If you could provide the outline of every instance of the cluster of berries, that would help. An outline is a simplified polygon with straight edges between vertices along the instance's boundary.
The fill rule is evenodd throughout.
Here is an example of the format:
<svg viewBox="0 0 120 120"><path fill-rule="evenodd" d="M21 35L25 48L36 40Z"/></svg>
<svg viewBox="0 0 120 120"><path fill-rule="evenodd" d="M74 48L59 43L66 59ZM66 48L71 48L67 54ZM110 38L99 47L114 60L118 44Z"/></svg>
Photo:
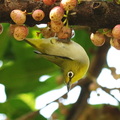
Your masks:
<svg viewBox="0 0 120 120"><path fill-rule="evenodd" d="M27 12L25 11L23 11L16 9L12 11L11 11L10 15L11 19L17 24L11 24L10 27L10 31L12 35L13 35L15 39L20 41L24 39L25 39L29 32L29 31L28 27L23 24L26 22L26 18ZM31 14L34 20L39 21L40 21L44 18L45 14L44 13L41 9L36 9L38 10L34 10Z"/></svg>
<svg viewBox="0 0 120 120"><path fill-rule="evenodd" d="M68 14L67 13L71 10L75 8L78 2L78 0L61 0L60 5L58 6L53 7L50 11L49 15L50 21L47 26L46 28L42 28L39 33L42 33L45 38L53 37L55 36L62 40L66 39L70 39L72 36L72 29L68 26L68 22L67 18ZM29 14L31 14L32 18L36 21L40 21L44 19L45 15L46 14L42 11L44 10L38 9L34 10L32 13L28 13L25 11L23 11L16 9L12 11L11 10L10 16L12 20L13 20L15 24L11 24L10 27L10 31L12 35L13 35L16 40L20 41L25 39L29 33L29 30L27 26L25 26L26 19L26 15ZM112 30L108 29L102 29L102 33L101 31L96 31L95 33L91 33L90 38L93 44L97 46L101 46L105 43L106 37L106 36L111 38L110 40L110 44L117 49L120 50L120 24L117 24ZM43 3L48 6L50 6L56 3L56 0L43 0ZM2 33L3 29L3 27L1 23L0 25L0 34ZM64 20L63 22L63 18L65 18ZM65 13L66 11L66 15Z"/></svg>
<svg viewBox="0 0 120 120"><path fill-rule="evenodd" d="M69 24L65 25L65 22L62 21L62 19L65 15L64 16L65 11L69 12L67 11L74 9L77 3L77 0L61 0L60 5L58 6L54 6L56 7L52 8L49 14L50 22L47 28L43 30L45 31L45 32L41 31L44 35L43 36L47 37L45 38L56 36L59 38L57 39L67 39L71 38L72 34L72 30L71 29L68 25ZM55 3L56 1L57 0L53 0L47 1L49 0L43 0L44 4L49 5L51 5ZM46 32L48 33L49 32L52 33L48 35L48 34L46 34ZM66 17L65 21L67 21L67 14ZM46 31L49 30L48 31L48 32Z"/></svg>
<svg viewBox="0 0 120 120"><path fill-rule="evenodd" d="M102 32L96 31L96 33L92 33L90 36L90 38L93 44L97 46L101 46L105 43L106 37L109 37L110 38L110 42L111 46L115 47L117 50L120 50L120 24L118 24L115 26L114 27L111 31L111 29L103 29L103 31Z"/></svg>
<svg viewBox="0 0 120 120"><path fill-rule="evenodd" d="M49 14L50 22L49 22L47 27L43 29L40 29L40 33L43 33L43 36L47 38L51 37L56 36L60 39L66 39L71 38L71 34L72 32L71 28L63 22L62 23L62 19L64 16L65 11L67 11L71 10L76 6L77 2L77 0L61 0L60 5L53 8L51 10ZM27 13L26 11L22 11L18 9L14 9L16 10L11 11L10 16L12 20L13 20L15 24L11 24L10 27L10 31L13 36L16 40L20 41L25 39L29 33L29 30L27 26L25 26L26 19L26 15L29 14L31 14L32 18L36 21L40 21L44 19L45 15L46 14L42 11L44 10L38 9L35 10L31 13ZM55 4L56 0L43 0L43 2L44 4L49 6ZM67 17L66 18L67 20Z"/></svg>

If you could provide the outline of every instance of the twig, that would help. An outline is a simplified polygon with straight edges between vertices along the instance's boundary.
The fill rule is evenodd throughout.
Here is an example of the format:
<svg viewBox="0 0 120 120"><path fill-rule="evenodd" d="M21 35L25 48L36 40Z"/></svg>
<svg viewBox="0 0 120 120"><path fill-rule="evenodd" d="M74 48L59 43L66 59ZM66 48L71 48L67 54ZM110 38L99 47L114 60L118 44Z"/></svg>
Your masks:
<svg viewBox="0 0 120 120"><path fill-rule="evenodd" d="M101 86L102 91L103 90L111 96L116 100L117 100L119 104L120 106L120 100L118 100L115 96L110 93L111 89L106 88Z"/></svg>
<svg viewBox="0 0 120 120"><path fill-rule="evenodd" d="M35 116L36 117L38 114L39 116L39 110L35 111L34 111L26 114L16 119L17 120L30 120L32 118L33 120Z"/></svg>

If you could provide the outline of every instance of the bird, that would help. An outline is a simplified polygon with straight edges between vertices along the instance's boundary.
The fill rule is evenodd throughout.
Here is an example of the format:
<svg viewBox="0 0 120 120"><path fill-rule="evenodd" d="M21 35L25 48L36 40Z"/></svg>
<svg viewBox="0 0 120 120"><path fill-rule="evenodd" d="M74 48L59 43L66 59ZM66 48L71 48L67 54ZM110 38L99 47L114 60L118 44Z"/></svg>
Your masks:
<svg viewBox="0 0 120 120"><path fill-rule="evenodd" d="M74 40L69 40L69 42L62 42L56 37L52 37L48 38L25 38L25 41L36 49L35 52L36 53L40 55L44 58L54 63L60 67L63 72L63 77L65 82L67 86L67 90L69 91L71 87L71 85L79 80L84 77L87 71L88 71L89 65L90 63L89 58L86 52L83 47L79 44L73 41Z"/></svg>

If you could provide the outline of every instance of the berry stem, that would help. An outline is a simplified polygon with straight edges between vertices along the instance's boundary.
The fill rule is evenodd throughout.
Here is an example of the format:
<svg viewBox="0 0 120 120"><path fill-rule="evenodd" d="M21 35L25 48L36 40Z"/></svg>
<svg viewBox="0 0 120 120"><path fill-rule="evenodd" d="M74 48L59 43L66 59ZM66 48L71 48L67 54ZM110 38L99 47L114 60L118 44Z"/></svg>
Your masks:
<svg viewBox="0 0 120 120"><path fill-rule="evenodd" d="M66 17L66 18L63 23L65 26L65 23L68 28L69 24L68 19L69 10L67 10L65 15L63 16Z"/></svg>

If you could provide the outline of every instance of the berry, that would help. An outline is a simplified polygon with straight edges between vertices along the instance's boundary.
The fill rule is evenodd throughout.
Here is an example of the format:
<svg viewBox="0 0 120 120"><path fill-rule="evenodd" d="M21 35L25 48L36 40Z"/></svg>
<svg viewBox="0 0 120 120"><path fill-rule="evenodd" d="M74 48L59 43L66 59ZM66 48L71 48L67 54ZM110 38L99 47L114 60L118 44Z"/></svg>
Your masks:
<svg viewBox="0 0 120 120"><path fill-rule="evenodd" d="M102 34L98 32L94 33L96 34L92 33L90 36L90 38L93 44L97 46L102 46L105 42L105 36Z"/></svg>
<svg viewBox="0 0 120 120"><path fill-rule="evenodd" d="M33 19L37 21L41 21L44 17L45 16L44 12L40 9L36 9L38 10L33 11L32 15Z"/></svg>
<svg viewBox="0 0 120 120"><path fill-rule="evenodd" d="M15 27L19 25L14 24L10 24L9 30L11 35L13 35Z"/></svg>
<svg viewBox="0 0 120 120"><path fill-rule="evenodd" d="M74 9L77 3L77 0L62 0L60 4L61 7L66 10L70 10Z"/></svg>
<svg viewBox="0 0 120 120"><path fill-rule="evenodd" d="M108 37L112 37L112 31L110 29L104 28L103 30L104 34Z"/></svg>
<svg viewBox="0 0 120 120"><path fill-rule="evenodd" d="M45 27L47 28L42 28L40 29L40 33L43 33L41 34L45 37L43 38L48 38L56 36L55 35L55 33L49 28L51 27Z"/></svg>
<svg viewBox="0 0 120 120"><path fill-rule="evenodd" d="M110 39L110 42L111 46L115 47L117 50L120 50L120 39L119 39L114 38Z"/></svg>
<svg viewBox="0 0 120 120"><path fill-rule="evenodd" d="M62 21L51 21L51 30L56 33L57 32L58 32L62 29L63 25Z"/></svg>
<svg viewBox="0 0 120 120"><path fill-rule="evenodd" d="M11 20L12 19L16 24L21 25L24 23L25 23L26 19L26 13L20 10L16 10L18 9L14 10L10 13Z"/></svg>
<svg viewBox="0 0 120 120"><path fill-rule="evenodd" d="M63 18L64 12L64 10L59 6L55 6L57 7L52 8L49 14L50 19L54 21L59 21Z"/></svg>
<svg viewBox="0 0 120 120"><path fill-rule="evenodd" d="M16 40L20 41L26 38L28 34L28 32L29 32L27 27L22 25L18 25L20 26L15 27L13 35Z"/></svg>
<svg viewBox="0 0 120 120"><path fill-rule="evenodd" d="M51 5L55 3L57 1L55 0L43 0L44 4L49 5Z"/></svg>
<svg viewBox="0 0 120 120"><path fill-rule="evenodd" d="M1 23L0 25L0 33L1 35L3 31L3 27Z"/></svg>
<svg viewBox="0 0 120 120"><path fill-rule="evenodd" d="M72 29L66 26L62 27L62 28L58 34L58 38L61 39L67 39L71 38L72 34Z"/></svg>
<svg viewBox="0 0 120 120"><path fill-rule="evenodd" d="M120 39L120 24L117 25L113 28L112 33L113 37L117 39Z"/></svg>

